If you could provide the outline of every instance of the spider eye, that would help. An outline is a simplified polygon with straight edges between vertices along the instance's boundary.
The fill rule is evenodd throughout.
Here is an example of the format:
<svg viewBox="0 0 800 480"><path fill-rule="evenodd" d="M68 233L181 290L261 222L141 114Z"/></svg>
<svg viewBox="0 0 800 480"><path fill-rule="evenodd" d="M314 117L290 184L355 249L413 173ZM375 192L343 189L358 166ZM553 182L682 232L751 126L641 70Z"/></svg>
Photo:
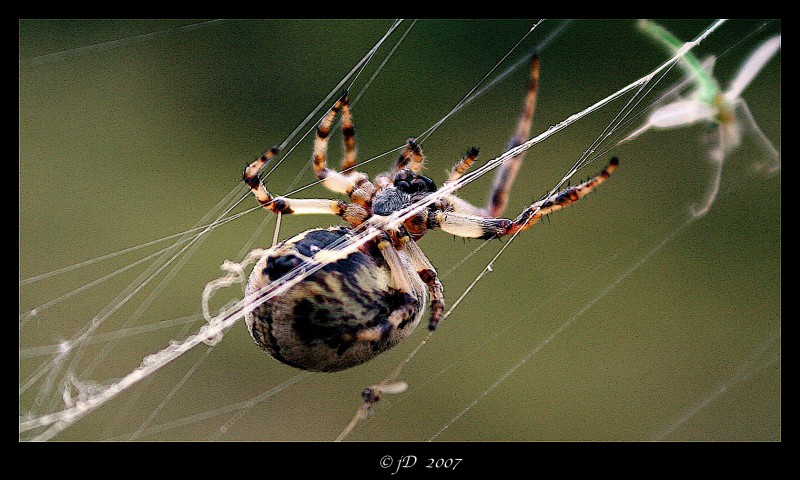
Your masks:
<svg viewBox="0 0 800 480"><path fill-rule="evenodd" d="M428 183L427 183L423 180L424 176L423 178L418 178L414 179L411 183L411 191L413 192L426 191L428 190Z"/></svg>
<svg viewBox="0 0 800 480"><path fill-rule="evenodd" d="M396 188L407 193L412 194L423 192L431 192L436 191L437 188L433 181L427 177L415 173L405 168L396 175L393 183Z"/></svg>

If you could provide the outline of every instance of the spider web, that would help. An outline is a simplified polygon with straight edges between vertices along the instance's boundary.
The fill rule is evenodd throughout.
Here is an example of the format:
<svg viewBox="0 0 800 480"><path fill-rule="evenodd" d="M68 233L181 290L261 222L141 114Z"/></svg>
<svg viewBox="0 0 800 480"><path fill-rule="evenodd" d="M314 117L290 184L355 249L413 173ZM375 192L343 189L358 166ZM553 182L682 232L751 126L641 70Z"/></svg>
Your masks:
<svg viewBox="0 0 800 480"><path fill-rule="evenodd" d="M237 182L234 174L216 182L202 180L212 178L217 171L230 172L230 158L250 159L252 153L267 146L262 143L286 135L260 131L267 122L274 131L291 132L287 144L312 125L281 125L280 118L288 118L290 122L301 116L296 111L309 111L308 117L313 119L312 113L326 107L341 85L326 92L290 98L248 99L248 110L218 113L206 122L194 125L212 140L208 145L200 133L184 139L182 145L171 145L165 140L131 139L119 132L110 154L77 148L83 144L79 134L73 132L63 150L40 155L46 148L29 153L28 137L23 136L33 130L24 115L21 120L21 165L20 165L20 422L63 408L63 397L69 400L91 397L133 369L146 355L161 350L168 339L184 339L204 323L199 312L199 294L206 282L219 276L218 266L224 258L241 258L253 245L269 246L251 232L264 231L271 219L263 220L246 202L239 213L219 215L232 202L244 197L250 200L246 191L233 189L229 195L197 194L222 185L229 186ZM536 366L526 362L514 369L514 375L503 376L526 352L563 326L570 312L579 311L616 279L630 263L646 258L648 246L626 252L624 239L652 233L653 229L632 223L630 232L603 221L625 205L625 212L643 222L659 217L652 209L641 212L625 204L653 202L654 189L662 194L658 197L675 212L691 202L691 192L702 193L702 183L697 185L697 177L703 178L702 151L685 156L691 158L675 160L674 152L658 155L660 162L652 158L654 147L641 147L626 154L613 152L622 156L622 168L612 181L622 184L614 195L610 181L603 191L556 216L551 225L536 226L527 235L536 239L526 244L522 237L515 240L509 251L522 250L514 257L504 253L494 265L493 272L484 278L413 361L403 374L412 388L401 400L387 399L369 424L368 431L356 429L357 435L419 440L444 430L455 438L471 439L469 431L486 416L493 425L489 438L555 438L555 430L540 423L531 428L530 422L504 421L510 409L542 402L542 383L567 388L565 384L553 380L558 374L584 383L580 387L595 394L609 388L613 392L624 391L586 381L591 371L587 364L591 357L605 359L605 377L613 379L666 411L663 417L649 418L638 410L606 431L591 431L576 425L565 434L583 438L645 438L660 430L693 403L708 398L709 385L718 385L721 378L734 378L725 382L730 391L725 397L734 397L736 387L749 385L761 395L759 405L774 405L775 370L745 368L744 374L736 373L736 364L749 366L747 358L759 338L779 328L779 313L773 306L780 306L775 296L775 268L748 283L756 284L754 290L736 300L736 305L747 312L742 315L732 315L727 303L740 289L733 281L724 295L712 290L713 295L725 296L712 307L713 313L701 314L701 299L706 299L710 291L700 285L669 287L685 295L695 287L698 291L683 307L668 308L658 303L661 298L652 291L669 284L651 281L650 302L641 303L620 323L632 329L633 319L643 319L645 325L659 324L663 330L645 337L646 327L621 338L638 340L638 334L655 343L659 338L673 346L683 339L685 345L680 354L694 361L700 360L697 367L688 366L693 362L675 362L677 366L668 371L659 370L652 383L645 380L650 377L623 364L623 358L599 348L589 325L582 330L572 327L547 349L558 346L558 351L538 356ZM361 388L378 380L416 347L414 339L399 347L395 351L344 374L326 376L299 374L265 358L240 327L229 331L224 340L213 348L194 349L64 431L56 439L200 438L199 439L333 439L351 414ZM419 125L436 125L435 134L430 135L424 147L431 164L427 172L437 180L456 160L460 152L473 143L482 147L482 152L503 152L503 143L512 130L521 99L521 88L513 88L513 81L523 85L524 72L504 71L497 79L510 78L486 91L481 83L501 62L502 57L536 22L511 22L493 30L491 25L472 33L482 43L498 35L489 35L488 31L508 32L507 40L484 59L463 33L467 22L460 22L448 29L450 40L442 41L447 48L463 48L464 54L442 55L433 62L439 78L419 70L420 58L432 56L431 51L420 54L419 50L426 43L437 43L426 35L432 24L424 22L406 31L409 21L394 33L398 36L408 34L402 44L392 41L388 45L400 46L382 59L387 62L369 78L365 74L361 79L372 85L354 108L361 158L375 159L381 164L371 174L386 167L399 140L418 133ZM584 125L591 117L559 132L555 138L529 151L525 166L536 172L533 178L520 179L513 191L509 213L540 197L544 186L556 185L590 162L590 168L580 171L592 175L598 163L591 163L608 152L614 142L594 144L592 138L621 133L630 123L621 123L614 112L620 110L603 107L598 113L610 112L610 116L593 125ZM743 161L739 170L748 188L735 189L728 198L737 203L749 198L744 206L722 206L714 223L700 228L695 224L676 232L681 220L669 224L665 230L655 230L656 243L672 235L683 239L694 228L700 229L685 241L690 247L670 253L693 257L695 249L720 247L719 234L710 241L704 237L717 229L727 234L732 231L732 217L742 217L738 209L759 207L757 219L747 216L755 225L742 225L740 221L733 223L743 231L736 237L736 247L725 250L718 256L729 260L728 256L753 265L758 259L775 262L775 212L780 209L768 208L768 215L761 215L764 198L779 199L773 187L764 184L760 178L747 174ZM455 244L441 238L424 240L422 246L444 277L447 299L451 304L482 271L476 271L496 254L498 248ZM125 201L107 206L110 214L102 215L102 210L72 213L76 206L86 208L87 201L73 200L73 205L61 198L47 197L47 203L35 203L33 190L23 190L37 171L32 159L47 160L52 154L67 164L60 171L49 162L47 176L58 183L67 199L75 187L92 191L90 203L119 196ZM578 98L573 104L553 105L554 102L545 102L547 87L557 91L559 84L556 80L560 68L558 57L543 64L543 72L553 72L550 80L544 75L541 99L534 122L540 132L546 125L554 125L597 100L598 96L577 86L575 80L587 78L579 72L562 73L563 78L571 79L570 92ZM197 101L196 95L214 107L215 91L232 91L236 96L241 90L229 88L231 79L211 69L207 91L190 94L182 91L165 95L144 105L144 115L181 102ZM308 163L306 154L283 155L284 164L272 171L266 181L275 192L301 178ZM87 347L80 357L67 363L62 360L73 352L66 341L92 317L92 312L100 311L94 318L120 318L114 325L106 322L86 336ZM89 237L95 255L87 267L74 268L55 276L54 272L74 257L73 265L86 258L77 248L55 247L53 238L62 238L67 245L72 236L84 244ZM601 334L597 338L612 342L619 333L611 320L623 315L596 313L598 305L609 309L605 298L600 298L599 305L592 304L592 326L600 326ZM431 100L423 92L435 88L437 82L461 80L465 87L457 94L448 96L443 109L427 105ZM558 36L548 54L555 57L560 42L585 45L595 25L575 24ZM351 36L332 35L343 26L317 22L312 30L321 29L313 38L325 38L325 44L344 42L337 51L369 52L346 44ZM125 184L128 176L134 170L156 169L161 175L174 175L163 189L143 181L132 188ZM147 277L154 273L141 268L153 258L157 270L176 272L132 292L123 290L137 272ZM349 60L330 61L323 68L319 56L303 60L311 76L336 67L343 71L369 56L351 55ZM154 63L146 70L151 76L165 60L167 50L173 55L178 46L158 45L157 52L124 60ZM151 207L140 206L136 199L153 195L164 200L169 214L164 221L148 218ZM204 34L200 28L189 32L192 39L218 35L221 27L231 27L225 35L241 34L252 27L236 24L210 24ZM281 237L320 225L320 219L283 219ZM102 178L93 178L89 173L74 183L70 173L85 155L103 173ZM653 345L632 340L626 347L636 352L630 356L655 370L648 354ZM173 234L176 220L196 217L196 211L208 211L210 215L185 231L185 237ZM672 318L679 312L694 313L686 318L706 318L705 329L690 329L684 320L676 326L663 319ZM118 99L115 89L110 86L96 95L99 111L113 118L109 100ZM476 63L484 61L472 77L456 73L451 59L467 58ZM536 305L538 321L523 327L504 322ZM446 115L445 122L436 119L460 100L479 100L474 107L457 116ZM104 232L130 232L130 225L151 223L143 240L124 238ZM73 234L66 225L46 222L55 206L80 227ZM224 123L227 114L238 120L231 140L214 133L217 123ZM290 79L302 83L302 79L295 69L268 73L268 81L279 84ZM388 78L425 78L423 89L409 81L410 86L393 85L392 88L379 89ZM164 245L151 239L160 237L164 242L179 238L176 249L186 248L186 255L167 264L174 252L171 247L152 249ZM648 384L668 385L677 378L682 387L696 386L667 392L642 392ZM265 415L279 416L268 433L242 418L264 418ZM194 248L198 231L204 231L214 218L226 218L217 224L207 242ZM360 33L368 32L373 43L392 25L360 25ZM231 56L248 59L239 71L270 71L248 63L260 55L245 51ZM396 113L390 116L390 133L378 133L372 128L387 121L384 104L396 105ZM732 270L709 267L699 277L718 280L726 278ZM460 191L476 203L482 203L485 187L475 186ZM97 68L116 65L111 59L81 55L89 65ZM622 271L610 275L594 265L603 265L610 253L622 259L610 265ZM751 22L728 34L739 40L760 28ZM27 73L41 75L21 67L21 104L27 107ZM664 194L665 185L688 183L693 175L695 188ZM151 152L171 147L172 157L161 154L156 162L138 165ZM717 438L724 429L709 431L701 425L692 438ZM486 345L451 367L458 350ZM302 197L329 196L317 186L303 186ZM653 272L631 272L640 284L660 275ZM311 397L311 404L299 404L292 401L292 392L301 389L304 397ZM531 281L509 282L504 275L522 276L521 270L532 273ZM773 417L764 414L746 417L748 427ZM558 142L562 150L574 145L571 153L558 155L547 146ZM288 25L268 39L274 42L298 26ZM713 338L721 346L715 356L707 353L707 343ZM765 228L772 236L762 233L753 240L742 239L751 231ZM184 295L191 299L188 307L180 307L173 299ZM578 236L597 234L600 237L569 245ZM123 292L103 301L97 291ZM69 72L86 66L68 62L61 66ZM762 428L762 438L774 438L775 429ZM746 244L754 257L745 259L740 250ZM478 406L458 414L479 395ZM45 359L57 368L35 369ZM162 37L180 44L186 41L183 30L179 38ZM632 172L629 182L617 178L627 169ZM702 30L705 24L687 31L686 39ZM302 432L293 428L301 420L310 426ZM578 408L578 400L569 401L567 411L573 412ZM309 41L303 50L311 53L319 45ZM643 184L635 197L628 190L637 183ZM303 165L286 174L282 173L288 164ZM731 330L744 329L742 337L731 338ZM753 195L743 195L742 191L756 191L759 204L753 200ZM181 120L206 118L193 112ZM130 217L124 222L113 223L112 216ZM213 208L207 198L224 198ZM656 252L643 271L664 253ZM497 322L487 325L486 309ZM151 87L143 73L136 81ZM96 253L109 251L121 252L110 256L98 256ZM213 158L227 157L217 163L198 161ZM499 341L488 342L497 332L520 332L499 334ZM617 292L634 279L623 278ZM154 127L163 126L173 119L160 119ZM628 103L630 110L643 109L638 103ZM301 139L287 150L302 149ZM269 111L252 105L277 105ZM464 125L455 121L463 115L469 115ZM589 344L595 357L581 351ZM623 121L630 122L637 115L627 113ZM221 304L237 296L215 298ZM628 384L621 381L620 376L629 375L632 379ZM444 411L441 417L432 419L433 411ZM468 310L483 311L483 315L468 315ZM547 370L566 358L566 365ZM114 312L103 310L103 305L114 305ZM753 305L766 306L766 311L755 311ZM96 264L103 264L103 275L97 273ZM121 248L135 242L135 251ZM552 288L568 282L570 289ZM756 339L749 343L741 338L750 335ZM259 90L246 83L240 89ZM94 382L85 379L96 378L113 380ZM747 401L736 395L739 407ZM664 59L653 57L652 67ZM289 89L274 88L284 96ZM647 152L647 161L635 158ZM123 306L120 299L135 298ZM61 100L78 102L79 96ZM314 411L313 420L308 422L309 411ZM498 385L484 395L487 386ZM521 431L531 432L529 437L522 437ZM729 49L731 40L720 44ZM434 398L441 398L442 405L436 405ZM564 176L565 165L573 165ZM582 218L581 208L590 210ZM497 387L513 392L496 392ZM65 229L66 235L53 235ZM674 327L675 335L665 333ZM559 417L557 414L546 417L547 420ZM398 431L399 422L407 428ZM562 281L567 273L571 282ZM541 299L550 299L539 307ZM484 153L486 158L494 158L490 153ZM91 126L101 130L103 124ZM382 149L380 139L386 135ZM626 149L642 144L638 141ZM576 262L588 266L574 267ZM144 339L135 346L133 340ZM666 397L671 403L663 407ZM662 310L673 311L672 317ZM609 132L602 125L612 126ZM51 299L63 299L51 304ZM69 385L65 391L59 385ZM615 418L612 413L603 418Z"/></svg>

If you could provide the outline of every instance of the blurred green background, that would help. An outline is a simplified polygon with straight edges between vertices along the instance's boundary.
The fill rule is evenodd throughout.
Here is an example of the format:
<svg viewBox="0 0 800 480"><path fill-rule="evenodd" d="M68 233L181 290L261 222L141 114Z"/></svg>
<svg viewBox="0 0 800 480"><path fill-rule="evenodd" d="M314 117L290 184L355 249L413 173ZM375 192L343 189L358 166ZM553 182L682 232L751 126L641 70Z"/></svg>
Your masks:
<svg viewBox="0 0 800 480"><path fill-rule="evenodd" d="M652 133L606 152L575 176L582 179L598 172L612 154L621 158L618 173L596 193L517 238L403 372L410 389L377 404L376 415L353 431L350 440L427 440L446 427L436 440L589 441L626 440L779 440L781 436L780 341L781 175L764 176L752 168L765 154L750 135L726 163L721 195L708 215L677 231L687 218L689 205L702 200L712 172L705 155L705 125ZM20 20L19 280L189 229L232 190L246 197L240 169L267 148L284 140L389 28L391 20L280 20L221 21L184 30L197 20ZM57 440L127 439L143 425L143 440L333 440L351 419L363 388L385 378L425 335L423 328L402 345L364 365L336 374L312 374L240 414L222 411L296 377L299 372L272 360L255 346L241 322L212 350L202 345L65 430ZM536 22L531 20L419 20L353 109L361 161L389 151L429 128L461 100ZM662 51L636 30L634 20L575 20L541 52L541 85L534 135L639 78L666 59ZM220 275L223 260L241 260L245 248L271 245L274 222L262 229L266 212L255 211L215 229L163 284L164 272L104 321L97 334L198 314L204 284ZM31 349L67 340L102 311L149 263L141 264L46 309L43 304L159 250L160 244L18 288L21 317L35 307L41 312L19 329L21 387L48 358ZM484 161L502 153L519 114L527 75L522 67L444 123L424 144L429 175L439 182L469 146L479 146ZM531 148L512 193L508 215L513 215L554 186L625 105L628 95ZM92 345L73 369L83 380L107 383L136 368L144 357L197 329L200 320ZM447 303L452 304L502 246L494 241L451 270L480 244L434 231L420 243L443 277ZM781 29L781 21L737 20L726 23L696 49L698 56L719 55L716 72L724 86L754 46ZM743 94L765 134L780 148L781 130L780 52ZM315 180L307 169L313 140L306 137L266 182L277 195ZM20 416L57 409L50 398L36 399L44 378L20 394ZM561 22L548 19L498 68L497 73L534 48ZM281 238L312 227L338 224L335 218L308 216L282 219ZM712 22L708 20L662 21L679 37L690 40ZM352 89L359 92L411 21L403 22ZM482 205L492 179L488 175L462 189L461 196ZM681 77L676 69L646 96L637 113ZM383 170L396 158L393 153L363 167L371 176ZM215 296L217 308L242 292L237 285ZM297 195L306 199L331 196L316 185ZM340 151L338 133L329 151L335 163ZM641 116L616 133L623 135L640 124ZM476 399L478 403L451 424L451 420ZM247 196L235 213L256 204ZM527 356L528 360L503 380L507 371ZM647 253L662 240L670 240L652 255Z"/></svg>

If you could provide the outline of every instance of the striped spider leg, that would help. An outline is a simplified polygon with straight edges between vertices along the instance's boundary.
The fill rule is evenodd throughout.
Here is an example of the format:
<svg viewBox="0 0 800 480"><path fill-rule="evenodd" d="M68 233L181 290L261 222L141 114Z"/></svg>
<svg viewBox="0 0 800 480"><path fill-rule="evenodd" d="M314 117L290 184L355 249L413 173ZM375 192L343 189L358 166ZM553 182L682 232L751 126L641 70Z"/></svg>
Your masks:
<svg viewBox="0 0 800 480"><path fill-rule="evenodd" d="M399 230L380 231L380 218L369 224L363 225L371 216L380 217L388 206L400 208L408 202L409 193L396 189L390 178L376 189L364 174L355 171L355 146L354 129L346 91L318 125L312 160L316 176L332 191L347 194L352 202L323 199L291 199L272 196L258 176L258 171L279 153L274 148L246 167L243 178L260 204L266 209L277 214L336 214L351 224L352 228L313 229L286 240L267 251L252 272L246 290L248 296L256 295L271 282L282 278L297 268L322 267L291 288L286 294L250 308L246 315L248 328L256 343L278 360L295 367L317 371L337 371L357 365L390 348L410 334L421 319L427 299L426 290L431 291L431 325L435 326L443 308L443 290L430 263L418 247L402 248L411 239ZM341 173L327 167L327 145L332 123L341 111L345 151ZM354 249L345 246L364 230L374 237L374 241Z"/></svg>
<svg viewBox="0 0 800 480"><path fill-rule="evenodd" d="M479 238L495 238L530 228L542 216L573 203L587 194L608 177L617 165L615 160L597 177L531 205L514 220L498 218L508 204L508 195L522 160L522 154L510 159L499 169L485 207L479 208L451 193L436 199L430 197L437 189L433 181L421 174L426 159L419 144L410 138L391 170L377 175L372 183L365 174L355 171L356 146L348 96L346 91L325 115L317 127L312 160L316 175L329 190L349 196L350 201L319 199L291 199L271 196L257 172L278 153L277 149L270 150L245 168L243 178L262 207L277 214L333 214L341 217L352 226L309 230L284 241L268 250L254 267L245 290L248 298L256 297L273 282L297 277L293 273L305 270L309 274L297 280L284 294L247 306L244 319L255 342L276 359L292 366L315 371L338 371L363 363L398 343L411 334L422 317L429 295L431 299L429 329L435 330L444 313L443 287L433 266L416 242L429 230L438 228L459 236ZM533 58L522 115L509 145L518 146L529 136L538 89L539 61ZM327 162L327 146L333 123L341 112L344 155L340 171L329 168ZM427 206L395 228L389 225L388 217L410 205L423 203ZM446 182L455 182L477 158L478 150L473 148L456 164ZM373 238L371 242L353 243L364 233Z"/></svg>
<svg viewBox="0 0 800 480"><path fill-rule="evenodd" d="M606 180L616 168L618 163L617 159L613 159L603 171L592 179L557 193L532 204L513 220L500 218L508 203L509 193L523 160L525 151L518 155L510 158L500 166L495 178L485 207L481 208L471 204L453 194L445 196L424 213L424 218L415 218L405 224L409 230L418 236L422 236L427 228L438 228L457 236L487 239L496 238L526 230L532 226L543 216L563 208L582 198ZM539 80L539 60L535 55L531 62L527 92L522 112L515 133L509 140L508 149L513 148L523 143L529 137L536 104ZM474 146L466 154L452 169L445 183L450 183L459 179L475 161L479 152Z"/></svg>
<svg viewBox="0 0 800 480"><path fill-rule="evenodd" d="M462 203L450 202L450 197L445 197L429 215L428 228L438 228L457 236L472 238L489 239L512 235L530 228L543 217L547 215L570 205L587 195L606 180L617 168L618 162L617 158L612 158L607 167L594 177L573 187L568 188L534 203L525 209L514 219L481 216L474 214L472 209L464 209Z"/></svg>

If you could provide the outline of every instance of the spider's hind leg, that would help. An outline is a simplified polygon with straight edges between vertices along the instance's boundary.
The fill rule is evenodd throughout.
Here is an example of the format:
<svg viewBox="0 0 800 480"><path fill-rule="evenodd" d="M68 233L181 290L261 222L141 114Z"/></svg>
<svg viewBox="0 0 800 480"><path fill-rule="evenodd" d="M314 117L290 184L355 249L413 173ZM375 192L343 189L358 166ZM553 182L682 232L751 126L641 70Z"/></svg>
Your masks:
<svg viewBox="0 0 800 480"><path fill-rule="evenodd" d="M443 286L439 279L435 269L418 245L409 237L403 237L408 240L404 244L404 250L415 267L420 278L427 286L431 296L431 313L429 323L429 330L435 330L444 313L444 303Z"/></svg>
<svg viewBox="0 0 800 480"><path fill-rule="evenodd" d="M342 339L345 342L354 340L359 341L376 341L386 337L396 330L401 330L414 327L420 316L420 312L424 307L424 303L426 299L425 286L419 276L414 274L414 262L406 255L397 249L386 235L377 241L377 245L384 259L388 265L397 288L403 295L405 301L391 312L384 321L374 327L362 329L353 334L345 334Z"/></svg>

